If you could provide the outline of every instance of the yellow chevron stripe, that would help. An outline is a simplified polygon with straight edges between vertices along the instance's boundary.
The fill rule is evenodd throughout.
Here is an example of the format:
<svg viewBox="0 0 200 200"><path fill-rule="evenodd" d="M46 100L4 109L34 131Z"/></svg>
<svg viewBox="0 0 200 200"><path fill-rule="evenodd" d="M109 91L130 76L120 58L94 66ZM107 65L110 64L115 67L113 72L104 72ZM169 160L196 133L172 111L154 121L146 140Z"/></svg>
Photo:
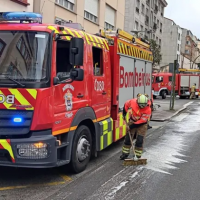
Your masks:
<svg viewBox="0 0 200 200"><path fill-rule="evenodd" d="M4 149L5 149L9 152L10 156L14 159L14 156L11 146L7 141L8 140L2 139L0 139L0 143Z"/></svg>
<svg viewBox="0 0 200 200"><path fill-rule="evenodd" d="M104 40L104 44L105 44L107 50L109 50L109 47L106 40Z"/></svg>
<svg viewBox="0 0 200 200"><path fill-rule="evenodd" d="M103 46L103 42L101 38L98 38L98 39Z"/></svg>
<svg viewBox="0 0 200 200"><path fill-rule="evenodd" d="M3 104L7 109L11 109L16 110L16 108L10 108L11 105L12 107L12 104L9 104L5 102ZM1 90L0 89L0 94L5 96L6 97Z"/></svg>
<svg viewBox="0 0 200 200"><path fill-rule="evenodd" d="M119 51L118 49L119 53L122 53L122 51L120 43L118 43L118 44L119 49L118 47Z"/></svg>
<svg viewBox="0 0 200 200"><path fill-rule="evenodd" d="M15 97L19 102L21 105L26 105L30 106L28 105L32 106L25 98L17 89L9 89L10 92L14 95L15 95ZM32 110L35 108L26 108L26 110Z"/></svg>
<svg viewBox="0 0 200 200"><path fill-rule="evenodd" d="M92 43L94 44L92 45L96 47L97 46L96 43Z"/></svg>
<svg viewBox="0 0 200 200"><path fill-rule="evenodd" d="M121 42L122 52L124 55L125 53L124 44L122 43Z"/></svg>
<svg viewBox="0 0 200 200"><path fill-rule="evenodd" d="M70 36L65 36L67 40L71 40ZM69 34L65 31L62 31L62 33L67 34Z"/></svg>
<svg viewBox="0 0 200 200"><path fill-rule="evenodd" d="M37 90L35 89L26 89L33 98L36 99L37 95Z"/></svg>
<svg viewBox="0 0 200 200"><path fill-rule="evenodd" d="M55 32L55 33L59 33L59 32L56 28L52 26L48 26L48 29L56 31Z"/></svg>
<svg viewBox="0 0 200 200"><path fill-rule="evenodd" d="M66 28L66 29L71 36L72 34L73 38L75 35L74 34L70 29Z"/></svg>
<svg viewBox="0 0 200 200"><path fill-rule="evenodd" d="M80 38L82 38L80 34L76 31L74 29L75 34Z"/></svg>
<svg viewBox="0 0 200 200"><path fill-rule="evenodd" d="M86 39L88 44L90 45L91 44L88 38L87 34L85 34Z"/></svg>
<svg viewBox="0 0 200 200"><path fill-rule="evenodd" d="M94 42L94 41L91 35L89 34L87 34L92 42Z"/></svg>

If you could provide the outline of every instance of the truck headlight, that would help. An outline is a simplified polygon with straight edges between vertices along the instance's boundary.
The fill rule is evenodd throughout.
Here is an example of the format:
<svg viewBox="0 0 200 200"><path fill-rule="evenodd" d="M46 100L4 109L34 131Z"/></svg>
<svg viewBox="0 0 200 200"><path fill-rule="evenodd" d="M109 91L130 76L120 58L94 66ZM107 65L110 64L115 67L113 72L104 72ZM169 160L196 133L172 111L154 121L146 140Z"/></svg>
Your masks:
<svg viewBox="0 0 200 200"><path fill-rule="evenodd" d="M45 143L40 142L38 143L34 143L18 144L17 146L17 150L18 154L21 158L30 159L43 159L48 157L48 145Z"/></svg>

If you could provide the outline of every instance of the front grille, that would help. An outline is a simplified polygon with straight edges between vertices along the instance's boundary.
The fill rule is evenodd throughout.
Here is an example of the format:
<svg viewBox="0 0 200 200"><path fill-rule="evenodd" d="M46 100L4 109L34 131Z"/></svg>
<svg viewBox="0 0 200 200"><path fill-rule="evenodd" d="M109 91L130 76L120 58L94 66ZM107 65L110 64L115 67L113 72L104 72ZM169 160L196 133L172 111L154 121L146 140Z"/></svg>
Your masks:
<svg viewBox="0 0 200 200"><path fill-rule="evenodd" d="M33 111L17 110L0 110L0 139L2 135L3 136L9 136L14 135L12 136L19 135L23 135L29 133L30 128L33 115ZM22 118L22 122L18 123L13 122L14 117L18 117Z"/></svg>

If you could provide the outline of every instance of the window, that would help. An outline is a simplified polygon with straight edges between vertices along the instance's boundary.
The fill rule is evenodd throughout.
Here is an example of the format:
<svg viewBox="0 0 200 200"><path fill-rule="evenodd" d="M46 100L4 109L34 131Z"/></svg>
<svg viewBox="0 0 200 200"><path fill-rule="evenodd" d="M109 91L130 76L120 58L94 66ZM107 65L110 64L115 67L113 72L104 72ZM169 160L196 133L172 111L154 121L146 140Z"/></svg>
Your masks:
<svg viewBox="0 0 200 200"><path fill-rule="evenodd" d="M145 7L143 3L142 5L142 13L143 15L145 11Z"/></svg>
<svg viewBox="0 0 200 200"><path fill-rule="evenodd" d="M107 30L112 29L110 30L114 30L114 26L106 22L105 23L105 29Z"/></svg>
<svg viewBox="0 0 200 200"><path fill-rule="evenodd" d="M154 23L156 23L156 17L154 15Z"/></svg>
<svg viewBox="0 0 200 200"><path fill-rule="evenodd" d="M115 26L115 19L116 11L112 8L110 6L106 5L105 20L105 28L107 29L111 29L113 30Z"/></svg>
<svg viewBox="0 0 200 200"><path fill-rule="evenodd" d="M185 50L185 54L190 54L190 51L189 50Z"/></svg>
<svg viewBox="0 0 200 200"><path fill-rule="evenodd" d="M146 15L148 16L149 11L146 7Z"/></svg>
<svg viewBox="0 0 200 200"><path fill-rule="evenodd" d="M157 78L156 76L156 83L160 83L163 82L163 77L162 76L158 76Z"/></svg>
<svg viewBox="0 0 200 200"><path fill-rule="evenodd" d="M157 28L159 28L159 20L157 20Z"/></svg>
<svg viewBox="0 0 200 200"><path fill-rule="evenodd" d="M155 34L153 34L153 38L155 41Z"/></svg>
<svg viewBox="0 0 200 200"><path fill-rule="evenodd" d="M142 32L143 30L143 26L141 24L140 28Z"/></svg>
<svg viewBox="0 0 200 200"><path fill-rule="evenodd" d="M162 33L162 23L160 23L160 33Z"/></svg>
<svg viewBox="0 0 200 200"><path fill-rule="evenodd" d="M158 6L159 12L161 9L161 5L159 1Z"/></svg>
<svg viewBox="0 0 200 200"><path fill-rule="evenodd" d="M98 11L99 1L97 0L85 0L85 4L84 15L85 19L87 19L95 23L99 22L98 21Z"/></svg>
<svg viewBox="0 0 200 200"><path fill-rule="evenodd" d="M180 42L180 34L179 32L178 39Z"/></svg>
<svg viewBox="0 0 200 200"><path fill-rule="evenodd" d="M97 23L97 17L86 11L84 11L84 17L89 20L94 22Z"/></svg>
<svg viewBox="0 0 200 200"><path fill-rule="evenodd" d="M178 43L178 52L180 49L180 45Z"/></svg>
<svg viewBox="0 0 200 200"><path fill-rule="evenodd" d="M169 82L172 82L172 76L169 76L168 79Z"/></svg>
<svg viewBox="0 0 200 200"><path fill-rule="evenodd" d="M74 0L56 0L55 2L60 5L64 7L69 10L74 11L74 4L75 4Z"/></svg>
<svg viewBox="0 0 200 200"><path fill-rule="evenodd" d="M103 74L103 56L102 49L94 47L92 48L93 54L93 74L96 76L102 76Z"/></svg>
<svg viewBox="0 0 200 200"><path fill-rule="evenodd" d="M177 53L177 61L179 61L179 55Z"/></svg>
<svg viewBox="0 0 200 200"><path fill-rule="evenodd" d="M61 81L66 79L70 77L70 70L72 69L72 65L69 62L69 56L70 42L63 40L58 40L57 43L56 60L56 70L57 76Z"/></svg>
<svg viewBox="0 0 200 200"><path fill-rule="evenodd" d="M138 30L138 27L139 25L137 21L135 21L135 29Z"/></svg>
<svg viewBox="0 0 200 200"><path fill-rule="evenodd" d="M158 44L158 37L156 37L156 41Z"/></svg>
<svg viewBox="0 0 200 200"><path fill-rule="evenodd" d="M159 44L161 47L161 39L159 39Z"/></svg>
<svg viewBox="0 0 200 200"><path fill-rule="evenodd" d="M6 43L2 40L0 38L0 58L2 54L6 45Z"/></svg>

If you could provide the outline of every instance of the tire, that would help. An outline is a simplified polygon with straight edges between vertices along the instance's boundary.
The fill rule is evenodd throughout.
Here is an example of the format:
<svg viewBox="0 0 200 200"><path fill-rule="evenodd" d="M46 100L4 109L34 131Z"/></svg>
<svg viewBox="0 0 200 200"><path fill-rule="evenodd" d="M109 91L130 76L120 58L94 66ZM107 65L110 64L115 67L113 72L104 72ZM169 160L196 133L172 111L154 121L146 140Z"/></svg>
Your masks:
<svg viewBox="0 0 200 200"><path fill-rule="evenodd" d="M157 96L153 95L153 99L156 99L156 97Z"/></svg>
<svg viewBox="0 0 200 200"><path fill-rule="evenodd" d="M71 163L70 163L72 171L76 173L79 173L85 170L87 166L88 162L89 163L92 152L92 138L91 133L88 127L84 125L82 125L76 130L74 139L73 141L71 159ZM84 159L80 152L85 153L83 154L87 157L85 158ZM86 144L82 144L86 141L88 142L89 146ZM84 149L80 148L83 147ZM79 148L78 146L79 143Z"/></svg>
<svg viewBox="0 0 200 200"><path fill-rule="evenodd" d="M200 96L196 95L196 99L197 98Z"/></svg>
<svg viewBox="0 0 200 200"><path fill-rule="evenodd" d="M161 95L162 97L162 99L166 99L166 95L167 95L166 91L162 91Z"/></svg>

